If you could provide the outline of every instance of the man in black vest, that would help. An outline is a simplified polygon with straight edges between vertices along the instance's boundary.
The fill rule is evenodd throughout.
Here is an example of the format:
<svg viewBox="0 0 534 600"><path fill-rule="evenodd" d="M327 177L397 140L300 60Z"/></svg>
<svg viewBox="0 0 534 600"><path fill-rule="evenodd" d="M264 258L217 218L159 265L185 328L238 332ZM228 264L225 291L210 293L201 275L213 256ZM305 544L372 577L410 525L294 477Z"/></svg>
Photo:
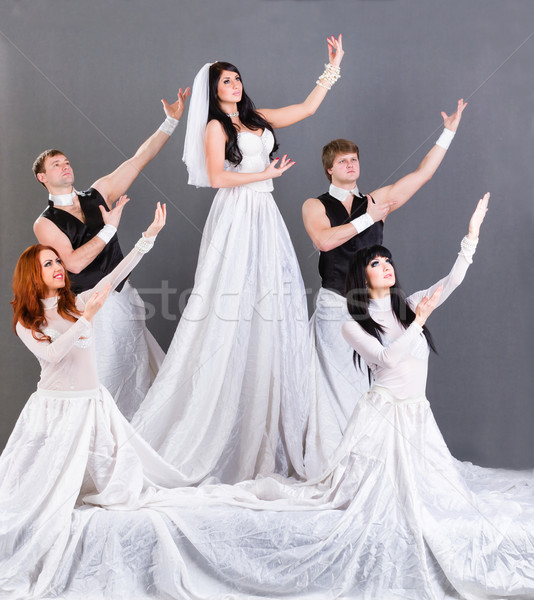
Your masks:
<svg viewBox="0 0 534 600"><path fill-rule="evenodd" d="M184 92L180 88L177 100L172 105L162 100L166 118L162 125L142 144L134 155L111 173L97 180L88 190L81 192L74 189L74 174L68 158L59 150L49 149L40 154L34 162L33 171L36 178L49 191L49 205L34 223L34 232L39 242L55 248L69 273L73 291L77 293L94 287L102 277L110 273L123 257L116 234L123 208L129 200L124 194L142 170L159 152L167 142L182 115L189 92L188 87ZM144 397L164 355L160 347L148 331L144 321L144 305L137 291L126 280L114 292L95 320L95 342L100 382L106 386L127 418L131 418Z"/></svg>
<svg viewBox="0 0 534 600"><path fill-rule="evenodd" d="M384 222L388 214L404 205L433 175L441 163L460 122L462 113L467 103L460 99L455 113L450 116L443 112L444 130L437 142L424 158L416 170L390 185L378 189L366 196L360 194L356 183L360 174L359 149L354 143L343 139L333 140L323 148L322 159L325 173L331 184L328 192L316 198L308 198L303 206L303 219L306 230L315 246L320 252L319 264L322 286L317 296L316 309L310 323L316 348L316 376L317 384L316 405L311 407L308 441L307 472L311 474L338 444L358 399L369 387L366 365L360 372L353 365L353 350L341 336L341 325L351 318L346 307L345 282L351 258L359 248L382 243Z"/></svg>

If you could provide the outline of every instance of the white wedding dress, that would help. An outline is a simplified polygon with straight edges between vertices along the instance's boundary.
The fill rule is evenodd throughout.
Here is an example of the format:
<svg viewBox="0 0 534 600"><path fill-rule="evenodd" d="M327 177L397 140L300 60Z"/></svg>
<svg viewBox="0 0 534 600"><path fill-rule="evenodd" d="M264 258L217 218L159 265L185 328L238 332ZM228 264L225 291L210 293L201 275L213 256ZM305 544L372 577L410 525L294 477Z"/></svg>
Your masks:
<svg viewBox="0 0 534 600"><path fill-rule="evenodd" d="M131 423L153 447L182 473L184 485L196 484L212 476L223 482L232 483L252 478L259 474L303 472L303 445L308 407L309 369L311 350L307 328L307 310L305 292L297 259L286 227L272 196L272 180L218 190L204 229L193 290L157 378ZM261 136L248 132L238 133L238 144L244 158L238 167L225 166L243 173L263 171L269 163L269 154L273 146L273 134L266 128Z"/></svg>
<svg viewBox="0 0 534 600"><path fill-rule="evenodd" d="M59 334L53 345L24 339L40 359L43 370L39 390L28 402L0 459L0 598L12 600L56 599L69 600L250 600L254 598L283 598L287 600L387 600L500 599L531 600L534 596L534 488L531 474L484 469L454 460L447 449L424 396L428 348L417 324L405 330L396 323L386 301L371 305L372 317L383 322L387 332L384 346L366 334L355 321L345 325L345 335L373 368L376 385L358 404L328 471L319 479L304 484L275 476L237 484L171 488L180 484L181 475L157 456L122 416L104 389L88 392L76 386L94 385L95 367L90 330L81 318L76 324L61 320L51 306L49 323ZM468 263L461 255L444 283L443 300L462 279ZM408 299L414 306L423 292ZM41 385L57 386L57 391L43 389Z"/></svg>

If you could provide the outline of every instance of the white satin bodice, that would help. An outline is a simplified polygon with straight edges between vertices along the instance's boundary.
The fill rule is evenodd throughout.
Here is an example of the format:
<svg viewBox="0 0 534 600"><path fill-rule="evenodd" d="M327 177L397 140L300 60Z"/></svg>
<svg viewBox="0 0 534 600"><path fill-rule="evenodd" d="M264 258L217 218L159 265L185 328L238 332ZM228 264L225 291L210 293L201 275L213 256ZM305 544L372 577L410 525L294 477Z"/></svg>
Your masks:
<svg viewBox="0 0 534 600"><path fill-rule="evenodd" d="M238 145L243 157L239 165L233 165L227 161L225 163L225 170L233 171L243 173L257 173L263 171L270 163L269 155L274 145L274 136L270 130L265 128L261 136L248 131L243 131L238 133ZM240 186L262 192L273 192L273 183L271 178L267 180L250 183Z"/></svg>

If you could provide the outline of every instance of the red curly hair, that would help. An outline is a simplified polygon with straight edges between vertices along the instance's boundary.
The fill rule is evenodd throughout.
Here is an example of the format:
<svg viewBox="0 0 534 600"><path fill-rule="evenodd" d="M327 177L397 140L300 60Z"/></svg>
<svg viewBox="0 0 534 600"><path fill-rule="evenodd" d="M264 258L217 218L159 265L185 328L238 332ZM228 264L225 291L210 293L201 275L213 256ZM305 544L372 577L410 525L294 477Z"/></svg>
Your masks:
<svg viewBox="0 0 534 600"><path fill-rule="evenodd" d="M40 299L45 297L48 291L42 279L42 268L39 258L41 251L50 250L59 256L56 250L51 246L36 244L26 249L19 258L13 274L13 289L14 297L11 303L14 311L13 326L16 333L16 326L19 322L26 328L31 330L34 338L39 341L52 341L50 337L45 335L42 330L47 324L45 312ZM67 273L65 272L65 286L58 290L58 304L57 311L60 316L74 323L82 313L76 309L75 297L70 288L70 284Z"/></svg>

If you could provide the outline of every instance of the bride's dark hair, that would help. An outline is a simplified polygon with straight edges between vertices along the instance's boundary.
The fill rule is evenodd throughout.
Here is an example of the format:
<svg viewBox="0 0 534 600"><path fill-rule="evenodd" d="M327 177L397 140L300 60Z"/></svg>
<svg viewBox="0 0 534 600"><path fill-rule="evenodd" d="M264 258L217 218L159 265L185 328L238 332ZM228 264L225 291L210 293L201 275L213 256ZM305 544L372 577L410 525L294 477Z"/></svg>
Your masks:
<svg viewBox="0 0 534 600"><path fill-rule="evenodd" d="M217 91L218 84L222 71L230 71L236 73L241 77L238 69L233 65L229 63L220 61L212 64L209 69L209 103L208 122L214 119L218 120L222 125L228 139L225 148L225 159L237 166L243 158L237 143L238 138L236 129L230 118L220 108ZM247 95L243 87L241 100L237 104L241 123L250 130L269 129L274 134L272 126L257 112L253 102ZM270 155L271 160L274 152L278 149L278 144L275 136L274 145Z"/></svg>
<svg viewBox="0 0 534 600"><path fill-rule="evenodd" d="M358 322L363 329L381 342L382 340L383 326L373 320L368 311L370 297L366 281L366 268L372 260L378 257L387 258L395 269L391 253L388 249L380 245L376 245L364 248L357 251L351 262L347 276L346 284L347 294L347 308L354 320ZM406 296L399 283L395 270L395 283L390 289L391 305L394 315L405 330L415 320L415 313L406 302ZM423 325L423 333L431 350L437 352L430 331ZM354 350L354 361L361 369L361 356ZM368 367L369 382L371 380L371 372Z"/></svg>

